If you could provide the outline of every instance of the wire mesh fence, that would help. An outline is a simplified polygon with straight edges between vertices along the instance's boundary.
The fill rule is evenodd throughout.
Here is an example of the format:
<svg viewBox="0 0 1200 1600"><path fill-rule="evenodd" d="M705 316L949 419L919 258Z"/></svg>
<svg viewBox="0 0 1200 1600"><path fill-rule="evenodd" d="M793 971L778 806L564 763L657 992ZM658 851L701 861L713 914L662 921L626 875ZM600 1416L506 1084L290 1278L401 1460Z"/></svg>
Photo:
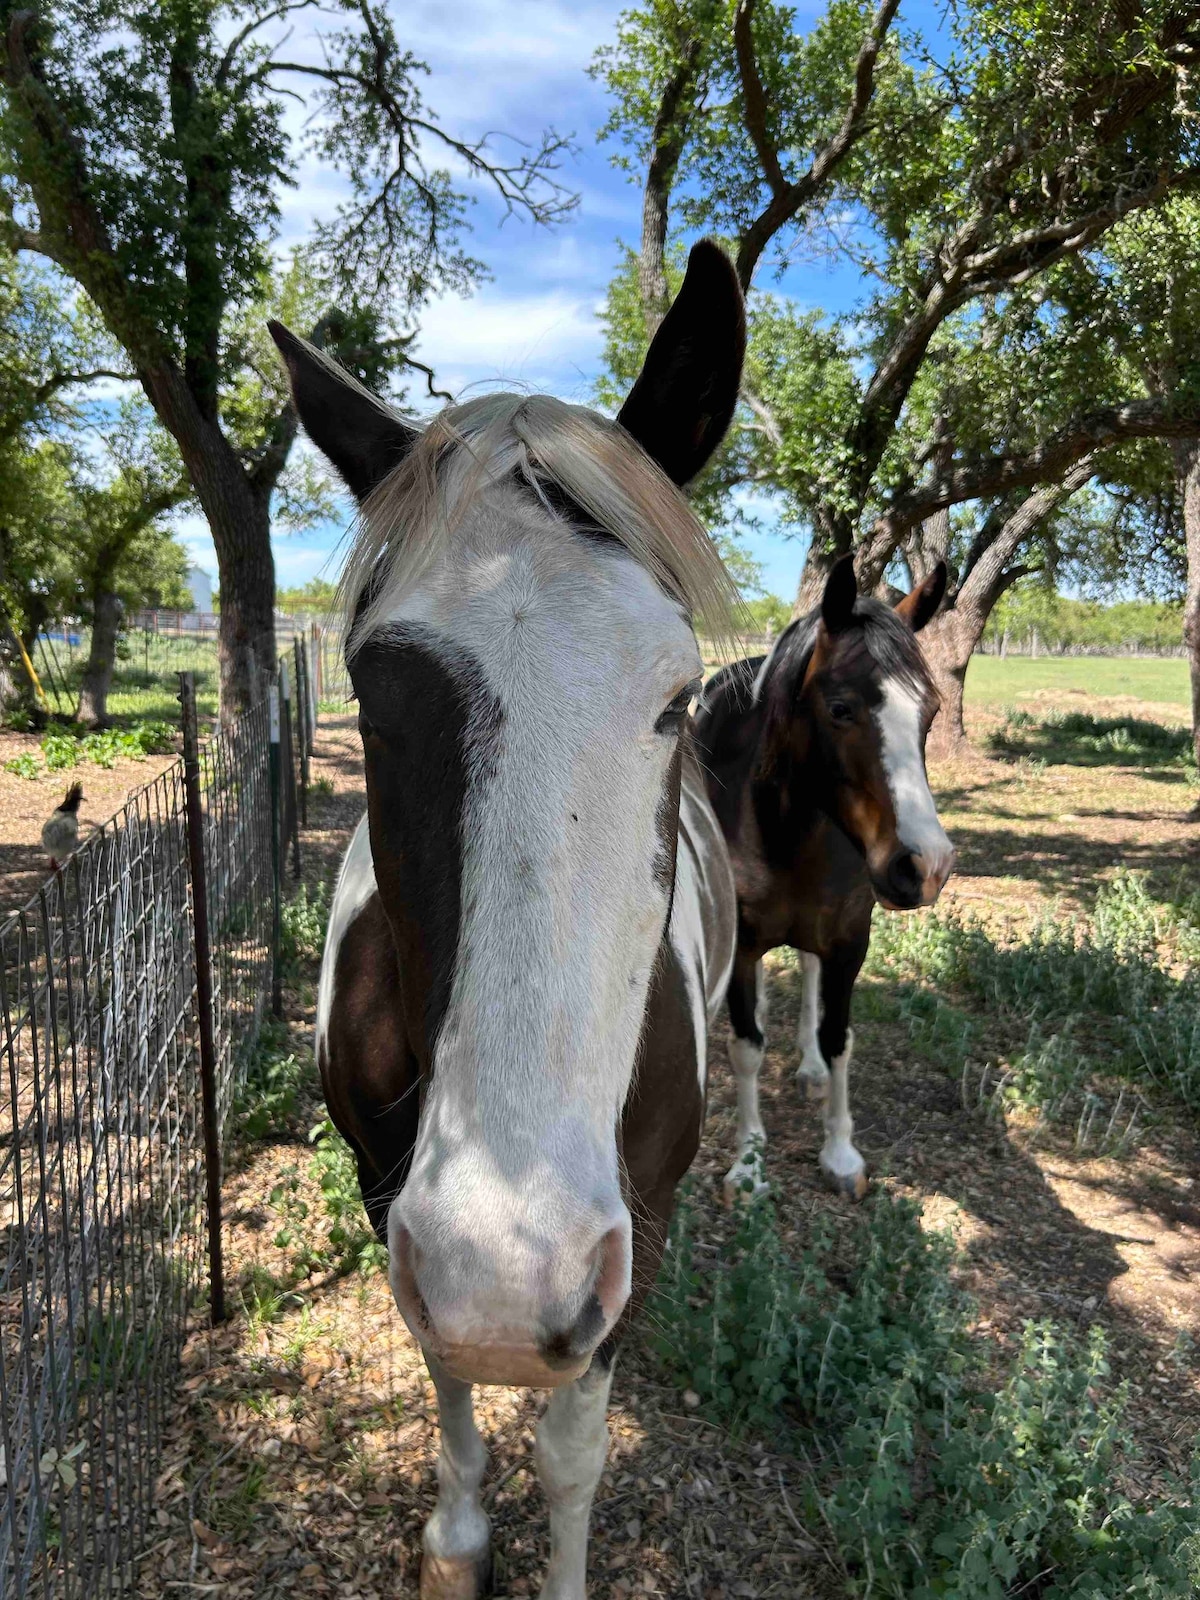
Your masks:
<svg viewBox="0 0 1200 1600"><path fill-rule="evenodd" d="M280 876L298 816L299 751L312 748L311 692L293 696L290 722L262 703L197 752L199 827L189 836L185 755L143 788L0 928L0 1302L0 1593L15 1600L106 1595L125 1591L152 1512L155 1461L181 1341L207 1282L200 992L211 986L211 1082L219 1140L272 992L278 954ZM207 941L198 941L196 908L207 902ZM294 653L307 690L310 682L307 649ZM190 863L204 860L202 895Z"/></svg>

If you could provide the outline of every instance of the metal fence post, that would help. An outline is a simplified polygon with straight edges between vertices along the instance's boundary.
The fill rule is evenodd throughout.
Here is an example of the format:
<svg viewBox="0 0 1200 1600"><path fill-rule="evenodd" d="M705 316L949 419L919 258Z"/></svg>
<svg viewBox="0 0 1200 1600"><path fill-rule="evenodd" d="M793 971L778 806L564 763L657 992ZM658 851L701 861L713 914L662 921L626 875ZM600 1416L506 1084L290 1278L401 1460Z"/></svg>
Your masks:
<svg viewBox="0 0 1200 1600"><path fill-rule="evenodd" d="M322 628L315 621L312 625L312 648L314 691L315 701L318 707L320 701L323 697L323 651Z"/></svg>
<svg viewBox="0 0 1200 1600"><path fill-rule="evenodd" d="M226 1320L221 1223L221 1148L218 1116L212 994L212 971L204 835L204 821L200 785L198 726L193 672L179 672L183 754L185 815L192 893L197 1009L206 1190L211 1322L215 1325Z"/></svg>
<svg viewBox="0 0 1200 1600"><path fill-rule="evenodd" d="M307 795L309 779L308 684L304 658L304 647L301 635L297 634L293 641L293 651L295 663L297 698L297 721L299 730L300 822L303 827L308 826Z"/></svg>
<svg viewBox="0 0 1200 1600"><path fill-rule="evenodd" d="M278 687L272 683L268 691L269 709L269 766L271 821L272 877L272 972L271 1005L272 1014L277 1018L282 1015L281 937L282 933L282 888L281 809L282 805L280 696Z"/></svg>
<svg viewBox="0 0 1200 1600"><path fill-rule="evenodd" d="M282 764L286 780L285 799L287 806L289 831L293 855L293 873L298 880L301 874L301 855L297 793L297 781L293 745L292 698L288 665L285 657L279 661L279 673L281 696L281 742Z"/></svg>
<svg viewBox="0 0 1200 1600"><path fill-rule="evenodd" d="M308 739L307 748L310 758L315 752L315 737L317 721L317 700L315 690L312 647L310 638L306 635L302 637L302 649L305 671L305 700L307 712L307 733Z"/></svg>

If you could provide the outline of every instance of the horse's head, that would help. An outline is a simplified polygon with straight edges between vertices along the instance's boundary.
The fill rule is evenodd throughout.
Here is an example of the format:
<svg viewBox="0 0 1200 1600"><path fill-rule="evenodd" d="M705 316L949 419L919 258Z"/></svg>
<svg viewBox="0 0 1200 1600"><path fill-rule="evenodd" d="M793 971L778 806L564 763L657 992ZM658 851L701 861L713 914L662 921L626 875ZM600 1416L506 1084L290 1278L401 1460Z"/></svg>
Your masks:
<svg viewBox="0 0 1200 1600"><path fill-rule="evenodd" d="M679 490L719 444L736 402L744 338L741 292L726 257L708 243L699 247L617 423L549 398L491 395L448 411L420 435L308 346L277 330L303 425L362 502L361 529L343 585L354 624L347 649L365 755L370 837L376 880L394 943L407 1040L421 1074L421 1125L408 1177L389 1214L390 1272L395 1297L416 1338L458 1376L475 1381L553 1385L578 1376L623 1309L631 1289L631 1218L622 1190L618 1129L637 1055L647 997L673 894L683 736L689 700L702 670L690 616L729 607L728 579Z"/></svg>
<svg viewBox="0 0 1200 1600"><path fill-rule="evenodd" d="M946 570L943 563L893 608L858 594L852 559L846 556L831 569L819 611L801 625L803 649L793 647L796 672L780 676L780 689L786 696L782 733L813 783L813 799L862 850L879 904L900 911L934 903L954 866L954 851L940 823L927 778L924 755L926 736L937 707L937 696L915 637L937 610L945 590Z"/></svg>

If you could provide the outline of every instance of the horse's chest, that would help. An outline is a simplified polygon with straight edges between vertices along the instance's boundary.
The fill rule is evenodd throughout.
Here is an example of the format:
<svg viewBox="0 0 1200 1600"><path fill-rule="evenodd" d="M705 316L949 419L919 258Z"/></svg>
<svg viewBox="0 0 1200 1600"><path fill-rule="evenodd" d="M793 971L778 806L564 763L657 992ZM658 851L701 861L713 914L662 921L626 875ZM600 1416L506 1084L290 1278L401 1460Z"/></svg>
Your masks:
<svg viewBox="0 0 1200 1600"><path fill-rule="evenodd" d="M782 861L770 862L761 851L735 853L734 865L744 939L762 951L789 944L822 956L839 944L859 941L869 923L874 899L863 861L841 831L820 822Z"/></svg>

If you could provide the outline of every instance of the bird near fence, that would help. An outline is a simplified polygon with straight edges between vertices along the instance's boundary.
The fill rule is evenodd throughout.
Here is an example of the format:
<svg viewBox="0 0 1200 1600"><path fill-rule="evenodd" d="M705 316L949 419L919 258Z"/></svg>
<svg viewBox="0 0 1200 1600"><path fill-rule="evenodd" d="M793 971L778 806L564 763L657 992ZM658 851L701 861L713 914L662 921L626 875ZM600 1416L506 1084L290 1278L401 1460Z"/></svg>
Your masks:
<svg viewBox="0 0 1200 1600"><path fill-rule="evenodd" d="M69 786L63 801L51 814L42 829L41 841L48 858L50 870L55 871L73 854L78 844L79 832L79 808L84 795L82 785L77 782Z"/></svg>

